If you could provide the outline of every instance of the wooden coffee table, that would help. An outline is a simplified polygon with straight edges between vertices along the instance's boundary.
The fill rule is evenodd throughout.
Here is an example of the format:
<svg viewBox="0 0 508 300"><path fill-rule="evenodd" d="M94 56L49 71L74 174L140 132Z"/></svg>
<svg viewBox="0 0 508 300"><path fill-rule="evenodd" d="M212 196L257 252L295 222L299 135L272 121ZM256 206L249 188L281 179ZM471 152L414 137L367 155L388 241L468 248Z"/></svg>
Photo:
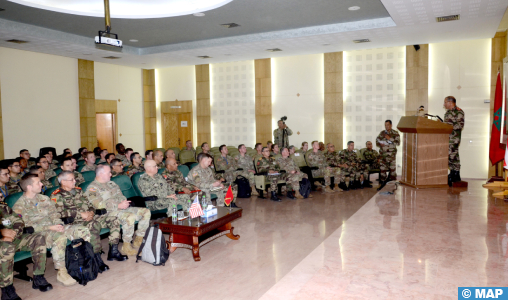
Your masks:
<svg viewBox="0 0 508 300"><path fill-rule="evenodd" d="M234 227L231 226L231 222L241 217L243 209L239 208L232 208L231 211L225 207L217 207L217 215L207 218L201 218L198 226L198 218L188 219L173 222L171 218L167 218L160 222L156 222L162 232L170 235L166 245L172 254L178 248L186 248L192 250L193 256L195 261L200 261L199 248L204 245L215 239L225 235L231 239L238 240L241 236L233 234Z"/></svg>

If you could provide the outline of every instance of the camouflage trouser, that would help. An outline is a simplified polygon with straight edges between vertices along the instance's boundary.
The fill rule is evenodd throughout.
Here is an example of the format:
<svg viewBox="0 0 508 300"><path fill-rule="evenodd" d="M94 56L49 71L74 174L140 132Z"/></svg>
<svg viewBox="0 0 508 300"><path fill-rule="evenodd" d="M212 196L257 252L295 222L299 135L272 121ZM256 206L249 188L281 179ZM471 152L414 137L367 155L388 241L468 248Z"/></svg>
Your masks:
<svg viewBox="0 0 508 300"><path fill-rule="evenodd" d="M46 252L47 252L45 239L43 234L38 233L34 234L25 234L20 237L15 239L12 243L8 242L0 241L0 289L13 284L13 276L14 256L16 251L30 251L32 256L33 264L34 262L33 271L33 275L44 275L46 263Z"/></svg>
<svg viewBox="0 0 508 300"><path fill-rule="evenodd" d="M81 224L87 227L90 231L91 236L90 241L93 247L95 253L99 253L102 249L101 243L100 232L102 228L110 228L109 239L109 244L118 244L120 236L120 222L117 217L110 216L109 214L99 216L98 215L94 216L93 220L86 222L82 221L78 223L76 222L73 224Z"/></svg>
<svg viewBox="0 0 508 300"><path fill-rule="evenodd" d="M378 160L370 160L372 161L367 161L366 165L366 169L369 170L380 169L380 166Z"/></svg>
<svg viewBox="0 0 508 300"><path fill-rule="evenodd" d="M255 186L255 181L254 174L248 171L244 170L243 171L239 171L235 172L237 173L235 177L239 175L244 177L248 179L250 186Z"/></svg>
<svg viewBox="0 0 508 300"><path fill-rule="evenodd" d="M49 230L39 232L45 236L46 243L46 247L51 249L54 265L55 269L60 269L65 268L65 252L67 243L67 239L72 240L79 238L83 238L85 241L90 242L91 235L89 229L81 225L64 225L64 232L60 232Z"/></svg>
<svg viewBox="0 0 508 300"><path fill-rule="evenodd" d="M300 183L299 183L303 178L307 178L308 180L308 175L304 173L300 172L298 172L293 174L289 173L283 173L282 179L286 180L286 185L288 190L291 191L299 190L300 188Z"/></svg>
<svg viewBox="0 0 508 300"><path fill-rule="evenodd" d="M162 210L167 208L167 213L170 218L172 214L172 206L175 205L181 205L183 210L187 211L189 206L190 196L187 194L176 194L177 198L177 200L170 198L157 199L156 201L146 201L147 208L151 211Z"/></svg>
<svg viewBox="0 0 508 300"><path fill-rule="evenodd" d="M381 175L381 180L385 180L387 175L388 170L392 174L390 175L393 179L397 177L396 170L396 156L394 155L392 156L380 156L380 160L379 160Z"/></svg>
<svg viewBox="0 0 508 300"><path fill-rule="evenodd" d="M219 207L224 207L224 202L226 194L228 190L229 186L224 186L224 188L217 190L212 191L211 189L205 188L200 188L200 189L205 195L210 204L211 198L211 194L215 194L217 197L216 202L216 206ZM236 202L237 192L238 189L236 184L232 184L234 185L231 185L234 198L233 198L232 202Z"/></svg>
<svg viewBox="0 0 508 300"><path fill-rule="evenodd" d="M449 156L448 160L449 168L452 171L460 171L460 160L459 151L460 139L458 143L449 143Z"/></svg>
<svg viewBox="0 0 508 300"><path fill-rule="evenodd" d="M354 165L350 165L349 163L345 163L348 164L348 167L341 168L342 172L345 177L350 177L350 180L359 180L361 179L361 175L364 175L364 179L368 176L368 172L363 164L359 164L355 163Z"/></svg>
<svg viewBox="0 0 508 300"><path fill-rule="evenodd" d="M110 212L106 215L117 217L122 227L123 233L123 239L124 243L129 243L133 240L135 222L139 221L138 225L138 229L136 232L136 236L144 237L146 231L149 226L150 216L151 218L150 210L146 208L130 207L124 210L119 210Z"/></svg>
<svg viewBox="0 0 508 300"><path fill-rule="evenodd" d="M329 177L335 177L337 183L338 182L343 181L343 176L340 171L340 168L326 167L321 167L317 170L312 170L312 174L314 178L324 177L325 185L326 186L330 186L331 182Z"/></svg>
<svg viewBox="0 0 508 300"><path fill-rule="evenodd" d="M270 182L270 190L276 192L277 192L278 181L283 180L284 180L284 174L279 174L281 175L268 175L266 176L266 180Z"/></svg>

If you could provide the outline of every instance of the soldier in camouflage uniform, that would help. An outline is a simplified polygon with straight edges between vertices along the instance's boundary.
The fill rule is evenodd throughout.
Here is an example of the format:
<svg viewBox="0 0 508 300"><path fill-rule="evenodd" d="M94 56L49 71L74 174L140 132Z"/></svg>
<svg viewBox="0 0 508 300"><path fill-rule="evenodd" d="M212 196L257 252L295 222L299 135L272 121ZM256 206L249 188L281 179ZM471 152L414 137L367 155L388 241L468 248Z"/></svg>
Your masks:
<svg viewBox="0 0 508 300"><path fill-rule="evenodd" d="M7 185L9 193L10 194L16 193L22 191L19 185L22 176L21 174L21 170L20 166L19 159L15 159L10 162L8 168L10 172L10 179Z"/></svg>
<svg viewBox="0 0 508 300"><path fill-rule="evenodd" d="M251 158L253 158L253 162L255 162L259 159L257 158L263 157L262 151L261 153L263 147L261 143L256 143L254 149L255 149L257 153Z"/></svg>
<svg viewBox="0 0 508 300"><path fill-rule="evenodd" d="M35 161L32 161L30 160L31 156L30 152L26 149L21 149L19 153L21 158L22 156L27 162L27 168L29 168L35 165Z"/></svg>
<svg viewBox="0 0 508 300"><path fill-rule="evenodd" d="M144 165L146 173L141 175L138 184L140 190L144 197L150 197L154 196L158 198L153 201L146 201L147 207L152 211L166 209L168 217L171 217L173 205L181 205L184 211L188 211L191 199L188 194L176 194L174 190L158 172L155 161L151 160L146 160Z"/></svg>
<svg viewBox="0 0 508 300"><path fill-rule="evenodd" d="M45 173L45 178L49 180L51 178L55 176L56 176L56 174L53 169L50 168L50 165L46 157L40 157L36 159L36 164L42 167Z"/></svg>
<svg viewBox="0 0 508 300"><path fill-rule="evenodd" d="M209 167L212 161L212 157L209 154L201 153L198 156L198 165L191 169L187 177L189 183L195 186L199 189L206 194L208 201L210 201L212 193L217 195L217 206L224 207L224 201L226 193L227 193L228 187L223 185L220 180L215 179L212 169ZM237 207L234 201L236 200L237 190L236 185L231 185L234 197L231 203L231 207Z"/></svg>
<svg viewBox="0 0 508 300"><path fill-rule="evenodd" d="M456 99L452 96L447 96L444 101L444 106L447 110L444 116L444 122L453 126L453 130L449 136L449 157L448 162L450 171L449 182L450 187L451 183L461 181L460 174L460 163L459 148L461 140L461 133L464 127L465 121L465 115L463 110L456 105Z"/></svg>
<svg viewBox="0 0 508 300"><path fill-rule="evenodd" d="M247 150L246 145L242 144L238 146L239 154L234 158L236 162L237 168L242 169L237 171L237 175L243 176L248 179L252 190L251 195L255 196L259 196L255 186L255 180L254 175L255 173L253 161L253 158L247 154Z"/></svg>
<svg viewBox="0 0 508 300"><path fill-rule="evenodd" d="M182 173L178 169L177 161L173 158L167 158L165 164L166 164L166 168L161 175L166 181L170 186L172 188L177 192L182 192L186 194L190 194L195 188L185 180Z"/></svg>
<svg viewBox="0 0 508 300"><path fill-rule="evenodd" d="M87 152L84 159L86 163L81 170L81 172L91 171L95 171L96 170L96 166L95 164L96 158L94 153L92 152Z"/></svg>
<svg viewBox="0 0 508 300"><path fill-rule="evenodd" d="M80 238L90 242L90 231L85 227L81 225L64 225L64 222L60 219L54 202L49 199L49 197L40 194L42 185L37 175L27 174L22 180L20 184L24 193L13 206L13 211L24 219L25 226L34 228L34 232L42 234L45 238L47 248L51 248L51 251L55 268L58 269L57 280L66 286L73 285L77 283L67 272L65 264L65 252L67 239L72 240Z"/></svg>
<svg viewBox="0 0 508 300"><path fill-rule="evenodd" d="M73 172L73 173L75 177L77 187L78 186L82 183L86 181L81 173L74 170L72 158L68 157L62 160L62 164L61 167L62 171L68 171Z"/></svg>
<svg viewBox="0 0 508 300"><path fill-rule="evenodd" d="M123 261L128 258L120 254L118 250L118 246L120 235L120 223L117 217L105 215L95 215L95 209L84 195L82 189L75 186L75 181L74 174L69 171L63 171L58 176L58 180L60 184L60 188L55 190L51 195L51 200L56 203L56 208L60 218L65 219L68 224L78 225L82 225L88 228L91 234L90 243L92 244L96 259L99 265L99 272L107 271L109 268L103 261L101 257L102 248L100 234L102 228L110 228L109 241L110 248L108 254L108 261L114 260Z"/></svg>
<svg viewBox="0 0 508 300"><path fill-rule="evenodd" d="M4 166L0 165L0 191L1 195L0 196L2 200L6 198L9 194L8 190L8 186L7 184L9 181L10 177L8 169Z"/></svg>
<svg viewBox="0 0 508 300"><path fill-rule="evenodd" d="M125 173L123 170L124 166L121 160L120 160L116 158L112 160L110 165L111 167L112 178L117 177L115 176L125 175Z"/></svg>
<svg viewBox="0 0 508 300"><path fill-rule="evenodd" d="M238 174L237 169L238 169L237 164L235 159L228 155L228 150L226 145L221 145L219 148L221 155L216 156L214 160L214 164L216 172L224 171L223 176L226 181L230 183L233 182Z"/></svg>
<svg viewBox="0 0 508 300"><path fill-rule="evenodd" d="M281 120L279 120L278 123L278 128L273 131L274 140L274 144L278 144L279 148L285 147L289 147L289 138L287 138L293 134L293 133L291 129Z"/></svg>
<svg viewBox="0 0 508 300"><path fill-rule="evenodd" d="M335 184L334 182L335 187L341 190L348 190L348 188L344 180L346 178L345 177L342 173L339 165L341 164L340 161L341 159L339 154L336 150L335 152L335 146L331 143L326 144L327 150L324 154L326 161L334 174L339 174L339 175L335 180Z"/></svg>
<svg viewBox="0 0 508 300"><path fill-rule="evenodd" d="M335 191L330 188L331 181L330 183L330 177L334 176L338 178L341 176L339 171L331 168L328 164L324 155L319 149L319 143L316 141L312 141L312 147L313 147L312 151L307 154L307 162L309 167L313 168L312 173L313 177L324 177L325 184L324 193L332 193ZM321 185L317 180L315 184L321 187Z"/></svg>
<svg viewBox="0 0 508 300"><path fill-rule="evenodd" d="M125 173L125 175L129 176L131 179L133 175L140 172L145 172L145 168L142 165L142 159L141 155L137 152L135 152L131 154L131 156L132 164L130 165Z"/></svg>
<svg viewBox="0 0 508 300"><path fill-rule="evenodd" d="M271 200L279 202L282 200L277 196L277 186L279 181L283 180L280 171L280 167L276 161L270 155L269 149L265 146L262 150L263 157L259 157L255 163L258 173L265 173L266 178L270 183Z"/></svg>
<svg viewBox="0 0 508 300"><path fill-rule="evenodd" d="M41 192L43 195L45 192L48 188L52 188L54 186L49 181L45 179L45 173L41 166L32 166L29 171L30 174L34 174L37 175L43 184L43 186Z"/></svg>
<svg viewBox="0 0 508 300"><path fill-rule="evenodd" d="M340 162L341 171L345 177L350 177L348 189L352 189L368 187L372 187L368 182L364 180L368 174L367 167L361 163L361 160L354 149L354 141L349 141L347 145L349 147L339 152Z"/></svg>
<svg viewBox="0 0 508 300"><path fill-rule="evenodd" d="M364 152L363 153L364 158L367 163L367 166L369 170L375 169L379 169L379 154L374 148L373 150L373 146L372 142L368 141L366 143L366 148Z"/></svg>
<svg viewBox="0 0 508 300"><path fill-rule="evenodd" d="M111 181L111 170L109 166L105 165L98 165L96 172L96 178L86 189L85 195L96 209L106 209L109 216L117 217L120 221L123 232L123 241L122 252L127 255L136 255L137 251L133 247L139 247L141 244L146 231L149 225L150 217L150 210L146 208L130 207L130 203L122 193L119 186L115 183ZM134 235L134 226L136 221L139 221L135 239L132 245L131 242Z"/></svg>
<svg viewBox="0 0 508 300"><path fill-rule="evenodd" d="M125 166L129 166L131 163L126 156L126 150L123 144L119 143L117 144L116 145L116 149L118 154L115 155L115 158L120 160L124 165Z"/></svg>
<svg viewBox="0 0 508 300"><path fill-rule="evenodd" d="M157 163L157 167L160 169L166 168L163 162L163 152L159 150L154 150L153 156L153 160Z"/></svg>
<svg viewBox="0 0 508 300"><path fill-rule="evenodd" d="M294 191L295 197L299 199L305 198L299 193L300 187L300 181L304 178L308 179L308 175L301 172L299 168L293 160L289 156L289 150L286 148L282 148L281 157L276 160L280 167L280 169L286 171L286 172L283 176L287 183L288 189ZM310 198L312 196L309 194Z"/></svg>
<svg viewBox="0 0 508 300"><path fill-rule="evenodd" d="M396 146L400 146L400 136L398 131L392 129L392 120L385 120L385 130L380 132L376 139L376 144L380 149L380 157L379 161L381 173L381 178L379 179L383 181L387 180L386 178L386 173L388 170L391 174L389 180L396 180L397 175L396 172L396 158L397 150Z"/></svg>

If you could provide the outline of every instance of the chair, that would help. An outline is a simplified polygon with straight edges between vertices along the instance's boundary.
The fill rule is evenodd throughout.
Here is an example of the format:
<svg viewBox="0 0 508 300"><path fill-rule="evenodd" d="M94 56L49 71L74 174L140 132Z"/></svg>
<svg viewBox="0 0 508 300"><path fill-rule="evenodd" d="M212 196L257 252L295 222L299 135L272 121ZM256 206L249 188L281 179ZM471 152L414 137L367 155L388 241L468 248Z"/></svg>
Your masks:
<svg viewBox="0 0 508 300"><path fill-rule="evenodd" d="M78 160L77 162L77 166L83 166L87 163L83 160Z"/></svg>
<svg viewBox="0 0 508 300"><path fill-rule="evenodd" d="M99 164L99 161L102 159L100 158L96 158L95 164Z"/></svg>
<svg viewBox="0 0 508 300"><path fill-rule="evenodd" d="M295 162L298 167L303 168L301 167L306 167L307 165L306 161L304 156L299 153L295 153L299 155L295 155L295 154L290 155L290 158L292 158L294 162Z"/></svg>
<svg viewBox="0 0 508 300"><path fill-rule="evenodd" d="M282 157L283 156L279 153L280 154L278 154L273 157L276 161L277 159Z"/></svg>
<svg viewBox="0 0 508 300"><path fill-rule="evenodd" d="M196 166L198 165L197 161L196 163L192 163L189 168L189 170L191 170Z"/></svg>
<svg viewBox="0 0 508 300"><path fill-rule="evenodd" d="M158 169L158 174L162 174L164 172L165 168L162 168Z"/></svg>
<svg viewBox="0 0 508 300"><path fill-rule="evenodd" d="M167 149L172 149L174 151L176 160L179 160L179 155L181 151L180 148L176 147L171 147Z"/></svg>
<svg viewBox="0 0 508 300"><path fill-rule="evenodd" d="M264 198L263 192L264 194L264 192L270 184L266 179L265 175L258 174L257 164L254 164L254 166L256 173L254 177L255 179L255 186L258 191L259 195L259 198ZM279 180L278 185L278 192L280 195L280 190L281 186L286 185L286 184L283 180Z"/></svg>
<svg viewBox="0 0 508 300"><path fill-rule="evenodd" d="M82 173L81 173L85 180L86 181L92 181L94 180L96 175L95 172L96 171L86 171Z"/></svg>
<svg viewBox="0 0 508 300"><path fill-rule="evenodd" d="M78 172L82 172L80 171L84 168L85 164L84 164L80 166L77 166L77 167L76 171Z"/></svg>
<svg viewBox="0 0 508 300"><path fill-rule="evenodd" d="M129 166L124 166L123 169L124 172L128 170Z"/></svg>
<svg viewBox="0 0 508 300"><path fill-rule="evenodd" d="M53 176L55 177L50 177L52 178L48 179L51 183L53 186L58 187L59 185L59 183L57 177L59 176Z"/></svg>
<svg viewBox="0 0 508 300"><path fill-rule="evenodd" d="M371 169L369 168L368 172L368 176L367 180L370 181L370 174L378 173L380 175L378 175L379 177L377 178L381 178L381 170L379 169ZM362 161L365 160L364 153L367 149L365 148L363 148L358 151L357 150L357 154Z"/></svg>
<svg viewBox="0 0 508 300"><path fill-rule="evenodd" d="M62 169L61 168L57 168L55 170L54 168L54 172L57 174L55 175L59 175L62 171Z"/></svg>
<svg viewBox="0 0 508 300"><path fill-rule="evenodd" d="M44 193L46 196L51 197L51 194L56 190L60 187L59 186L55 186L57 187L54 187L47 189Z"/></svg>
<svg viewBox="0 0 508 300"><path fill-rule="evenodd" d="M93 180L91 181L86 181L80 184L79 187L84 191L86 191L87 187L90 185Z"/></svg>
<svg viewBox="0 0 508 300"><path fill-rule="evenodd" d="M139 172L135 174L131 177L132 183L134 189L138 195L138 196L143 197L143 196L138 186L139 179L141 175L145 173L146 172Z"/></svg>
<svg viewBox="0 0 508 300"><path fill-rule="evenodd" d="M180 163L183 164L191 163L196 162L195 155L194 157L194 152L189 150L182 150L180 153L179 158L180 156Z"/></svg>
<svg viewBox="0 0 508 300"><path fill-rule="evenodd" d="M53 157L57 158L56 149L53 147L42 147L44 148L40 148L39 153L39 157L42 157L46 152L47 154L49 150L50 151L53 153Z"/></svg>
<svg viewBox="0 0 508 300"><path fill-rule="evenodd" d="M180 165L179 167L178 165L178 170L182 173L184 178L187 177L188 174L190 170L188 166L186 165Z"/></svg>
<svg viewBox="0 0 508 300"><path fill-rule="evenodd" d="M14 205L19 199L23 194L23 192L17 192L19 193L14 193L10 195L8 195L5 199L6 204L10 207L12 208Z"/></svg>
<svg viewBox="0 0 508 300"><path fill-rule="evenodd" d="M125 175L121 175L111 178L111 181L115 182L120 188L122 192L123 195L128 199L132 197L138 196L137 192L135 190L129 177Z"/></svg>

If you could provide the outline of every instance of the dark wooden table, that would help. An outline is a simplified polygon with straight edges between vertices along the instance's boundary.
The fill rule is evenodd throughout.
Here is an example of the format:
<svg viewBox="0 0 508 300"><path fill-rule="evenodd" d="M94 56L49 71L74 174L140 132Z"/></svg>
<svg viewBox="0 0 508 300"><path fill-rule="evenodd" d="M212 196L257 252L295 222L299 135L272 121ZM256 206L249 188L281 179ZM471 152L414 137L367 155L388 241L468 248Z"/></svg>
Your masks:
<svg viewBox="0 0 508 300"><path fill-rule="evenodd" d="M200 218L200 224L198 224L198 218L188 219L173 222L171 218L167 218L160 222L156 222L162 232L170 235L167 244L168 249L173 252L178 248L186 248L192 250L193 256L195 261L200 261L199 250L200 247L215 239L224 235L234 240L238 240L240 236L233 233L234 227L231 226L231 222L241 217L243 209L239 208L232 208L231 211L225 207L217 207L217 215L207 218Z"/></svg>

